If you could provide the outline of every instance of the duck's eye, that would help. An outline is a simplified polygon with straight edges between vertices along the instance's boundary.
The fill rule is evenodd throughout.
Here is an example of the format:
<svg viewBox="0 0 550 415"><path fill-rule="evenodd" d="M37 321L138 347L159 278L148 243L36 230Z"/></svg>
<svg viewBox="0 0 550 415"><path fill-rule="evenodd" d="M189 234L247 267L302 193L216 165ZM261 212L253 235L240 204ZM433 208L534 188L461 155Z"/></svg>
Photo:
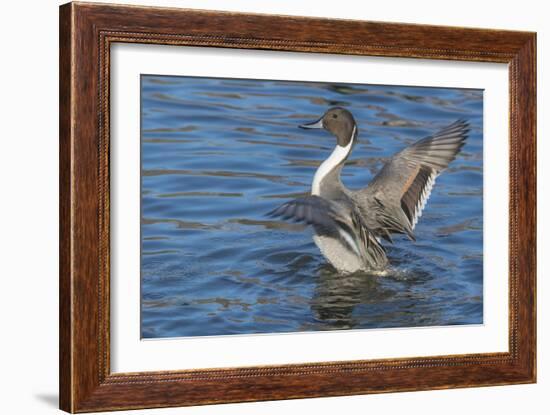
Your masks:
<svg viewBox="0 0 550 415"><path fill-rule="evenodd" d="M333 114L333 116L331 116L335 119L339 117L338 116L337 114Z"/></svg>

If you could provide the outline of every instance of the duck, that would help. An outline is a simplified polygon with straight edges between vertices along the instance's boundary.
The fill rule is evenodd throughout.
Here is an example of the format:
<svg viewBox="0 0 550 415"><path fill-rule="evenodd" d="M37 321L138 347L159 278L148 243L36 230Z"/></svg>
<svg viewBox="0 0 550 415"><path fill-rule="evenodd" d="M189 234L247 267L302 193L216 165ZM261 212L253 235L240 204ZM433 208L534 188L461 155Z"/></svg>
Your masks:
<svg viewBox="0 0 550 415"><path fill-rule="evenodd" d="M346 274L358 272L384 273L390 264L382 241L392 244L394 234L404 235L411 241L416 241L414 231L429 198L437 178L457 156L466 142L470 129L469 121L460 119L434 133L411 144L389 158L370 182L363 188L355 190L348 189L342 182L341 173L344 166L358 140L358 126L351 112L343 107L331 107L318 120L298 126L304 129L324 130L335 137L336 145L329 157L320 164L313 177L311 194L285 202L267 214L272 218L306 224L314 229L313 240L327 261L341 274Z"/></svg>

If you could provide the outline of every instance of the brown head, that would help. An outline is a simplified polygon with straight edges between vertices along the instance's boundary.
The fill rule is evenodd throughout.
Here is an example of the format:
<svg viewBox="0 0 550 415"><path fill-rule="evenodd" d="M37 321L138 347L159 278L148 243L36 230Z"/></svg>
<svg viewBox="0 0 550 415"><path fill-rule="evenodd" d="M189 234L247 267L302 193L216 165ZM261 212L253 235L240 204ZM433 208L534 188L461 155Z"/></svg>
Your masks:
<svg viewBox="0 0 550 415"><path fill-rule="evenodd" d="M320 119L311 123L300 125L300 128L311 129L324 129L336 136L338 145L343 147L347 146L356 134L356 123L351 113L346 109L339 107L333 107L328 110Z"/></svg>

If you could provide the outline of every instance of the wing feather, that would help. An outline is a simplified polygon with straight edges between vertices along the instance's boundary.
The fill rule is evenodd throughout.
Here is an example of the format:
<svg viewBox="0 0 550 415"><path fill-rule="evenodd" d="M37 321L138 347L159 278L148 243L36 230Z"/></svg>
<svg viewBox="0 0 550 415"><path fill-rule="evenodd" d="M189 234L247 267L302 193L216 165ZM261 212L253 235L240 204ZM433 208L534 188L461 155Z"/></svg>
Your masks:
<svg viewBox="0 0 550 415"><path fill-rule="evenodd" d="M318 196L306 196L289 201L276 208L267 214L267 216L274 217L279 217L285 220L291 220L295 222L301 222L309 225L313 225L321 227L325 229L334 229L336 225L334 208L328 200Z"/></svg>
<svg viewBox="0 0 550 415"><path fill-rule="evenodd" d="M383 167L366 188L356 192L354 196L360 205L365 209L374 211L376 216L376 225L370 224L372 229L376 229L379 235L387 239L389 233L403 233L414 239L412 232L417 223L428 200L437 177L455 158L465 144L470 129L468 121L458 120L431 136L421 139L393 156Z"/></svg>
<svg viewBox="0 0 550 415"><path fill-rule="evenodd" d="M312 195L288 201L267 214L268 216L305 223L313 226L318 230L338 238L344 243L367 263L378 267L384 264L386 260L385 251L377 239L375 234L371 231L359 212L347 203L340 201L331 201L318 196Z"/></svg>

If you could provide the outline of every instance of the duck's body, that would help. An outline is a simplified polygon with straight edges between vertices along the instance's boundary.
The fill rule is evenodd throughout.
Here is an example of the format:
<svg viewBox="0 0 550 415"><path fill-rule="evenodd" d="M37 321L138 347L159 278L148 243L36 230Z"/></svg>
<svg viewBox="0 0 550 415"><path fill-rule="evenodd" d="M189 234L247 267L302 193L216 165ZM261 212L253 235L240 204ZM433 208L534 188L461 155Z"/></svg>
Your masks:
<svg viewBox="0 0 550 415"><path fill-rule="evenodd" d="M469 130L466 121L457 121L435 134L418 141L395 155L387 162L366 188L355 191L349 190L343 184L340 177L341 171L357 140L357 126L350 112L342 108L331 108L319 121L301 127L306 128L324 128L336 136L337 145L329 157L319 167L314 177L310 196L292 200L275 209L271 215L312 225L315 231L314 241L325 257L340 273L352 273L360 270L381 271L387 267L388 261L384 249L380 242L382 238L392 243L391 234L396 233L404 234L414 241L413 230L428 199L436 178L456 156L464 144Z"/></svg>

